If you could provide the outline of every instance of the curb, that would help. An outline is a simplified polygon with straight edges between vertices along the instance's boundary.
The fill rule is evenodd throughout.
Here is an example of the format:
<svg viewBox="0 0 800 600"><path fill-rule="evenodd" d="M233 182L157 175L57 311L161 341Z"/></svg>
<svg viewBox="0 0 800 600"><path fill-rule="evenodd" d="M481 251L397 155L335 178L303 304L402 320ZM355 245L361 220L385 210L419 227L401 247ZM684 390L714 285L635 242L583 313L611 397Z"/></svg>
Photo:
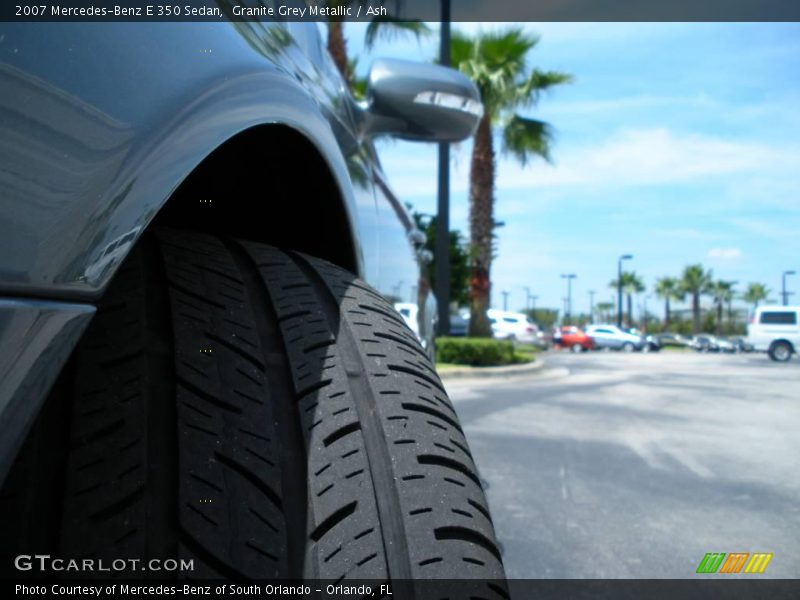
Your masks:
<svg viewBox="0 0 800 600"><path fill-rule="evenodd" d="M443 372L438 372L440 379L444 381L451 379L480 378L507 377L511 376L533 374L543 369L545 365L545 360L538 358L533 362L520 365L513 365L494 367L472 367L466 366L447 370Z"/></svg>

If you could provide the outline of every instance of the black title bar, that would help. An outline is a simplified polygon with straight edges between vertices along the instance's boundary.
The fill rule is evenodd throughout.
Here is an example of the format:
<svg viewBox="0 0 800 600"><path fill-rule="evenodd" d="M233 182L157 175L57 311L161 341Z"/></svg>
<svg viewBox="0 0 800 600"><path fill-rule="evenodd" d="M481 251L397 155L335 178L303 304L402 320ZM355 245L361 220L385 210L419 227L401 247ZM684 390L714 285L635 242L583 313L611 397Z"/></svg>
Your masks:
<svg viewBox="0 0 800 600"><path fill-rule="evenodd" d="M162 21L300 21L319 22L333 20L366 22L382 18L436 22L440 20L440 2L436 0L137 0L56 0L52 2L31 0L4 0L0 5L0 21L8 22L19 21L118 21L139 22ZM725 22L784 21L800 21L800 1L796 0L451 0L451 21L456 22L598 22L721 21Z"/></svg>

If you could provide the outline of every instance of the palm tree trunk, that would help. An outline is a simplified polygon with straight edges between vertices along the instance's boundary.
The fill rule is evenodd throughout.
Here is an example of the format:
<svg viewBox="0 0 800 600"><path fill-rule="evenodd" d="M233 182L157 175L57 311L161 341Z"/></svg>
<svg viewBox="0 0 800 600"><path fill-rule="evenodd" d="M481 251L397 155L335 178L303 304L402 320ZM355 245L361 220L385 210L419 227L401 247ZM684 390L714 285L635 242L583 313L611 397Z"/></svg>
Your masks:
<svg viewBox="0 0 800 600"><path fill-rule="evenodd" d="M669 297L665 297L665 312L664 327L664 331L668 331L670 324L670 302Z"/></svg>
<svg viewBox="0 0 800 600"><path fill-rule="evenodd" d="M350 87L351 81L351 76L348 59L346 40L343 30L343 23L340 21L330 21L328 24L327 49L331 56L335 65L346 82Z"/></svg>
<svg viewBox="0 0 800 600"><path fill-rule="evenodd" d="M699 292L692 292L692 302L693 324L693 333L697 335L700 331L700 313L699 296Z"/></svg>
<svg viewBox="0 0 800 600"><path fill-rule="evenodd" d="M716 332L717 336L721 335L722 329L723 305L722 299L717 302L717 307Z"/></svg>
<svg viewBox="0 0 800 600"><path fill-rule="evenodd" d="M469 329L469 335L479 337L492 337L492 330L486 312L489 307L490 295L490 274L492 255L492 248L495 159L491 134L491 115L487 113L482 117L475 134L471 161L470 180L470 243L472 258L470 286L470 297L471 305Z"/></svg>

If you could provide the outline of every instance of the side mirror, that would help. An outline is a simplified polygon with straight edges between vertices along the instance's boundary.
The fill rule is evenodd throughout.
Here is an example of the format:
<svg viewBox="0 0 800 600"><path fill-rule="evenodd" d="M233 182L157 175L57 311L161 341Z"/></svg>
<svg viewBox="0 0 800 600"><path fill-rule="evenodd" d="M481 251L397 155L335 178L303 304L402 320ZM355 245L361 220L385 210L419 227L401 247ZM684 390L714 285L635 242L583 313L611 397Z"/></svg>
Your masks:
<svg viewBox="0 0 800 600"><path fill-rule="evenodd" d="M365 102L361 107L361 131L366 136L390 135L409 140L441 142L455 142L463 140L471 136L484 112L478 89L469 78L457 71L436 65L392 59L379 59L373 63L368 76Z"/></svg>

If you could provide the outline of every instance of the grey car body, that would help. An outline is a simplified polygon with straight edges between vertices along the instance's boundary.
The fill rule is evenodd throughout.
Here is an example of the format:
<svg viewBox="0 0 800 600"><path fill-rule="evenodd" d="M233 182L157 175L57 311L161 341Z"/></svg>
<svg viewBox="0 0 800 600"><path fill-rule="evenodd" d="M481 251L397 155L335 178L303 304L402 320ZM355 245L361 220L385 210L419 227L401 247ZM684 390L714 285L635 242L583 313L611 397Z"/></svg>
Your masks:
<svg viewBox="0 0 800 600"><path fill-rule="evenodd" d="M362 277L382 294L420 303L421 336L431 339L435 300L420 277L417 235L405 208L388 187L371 140L382 131L413 139L437 139L437 132L426 130L422 116L415 127L404 127L403 117L390 111L404 90L381 88L384 115L354 102L325 50L316 24L230 21L220 24L194 23L3 23L0 33L0 482L48 392L95 312L94 306L138 237L155 222L227 234L299 250L331 261ZM377 73L384 78L394 65L386 62ZM465 85L453 74L452 88Z"/></svg>

